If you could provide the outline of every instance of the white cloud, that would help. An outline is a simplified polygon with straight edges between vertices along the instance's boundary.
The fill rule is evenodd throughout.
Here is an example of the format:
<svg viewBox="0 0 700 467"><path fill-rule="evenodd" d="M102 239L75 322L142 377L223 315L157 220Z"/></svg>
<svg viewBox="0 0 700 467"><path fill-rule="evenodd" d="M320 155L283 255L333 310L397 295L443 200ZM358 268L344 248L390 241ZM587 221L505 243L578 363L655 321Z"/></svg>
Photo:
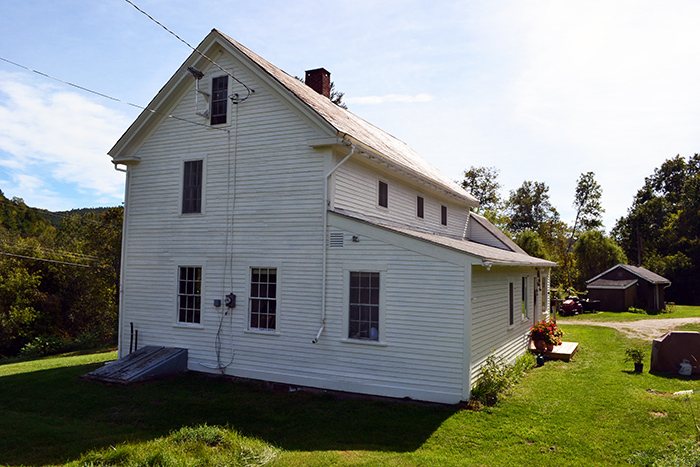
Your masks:
<svg viewBox="0 0 700 467"><path fill-rule="evenodd" d="M31 202L42 207L49 207L40 203L54 195L53 205L61 204L55 197L67 196L58 187L72 186L74 190L88 194L87 199L111 200L111 205L120 202L123 195L123 174L115 171L106 153L128 125L125 117L91 100L85 96L22 74L0 74L0 151L5 152L0 159L0 167L12 181L18 196L23 197L29 204L31 195L37 196Z"/></svg>
<svg viewBox="0 0 700 467"><path fill-rule="evenodd" d="M390 94L382 96L349 97L343 99L349 104L372 105L397 102L402 103L419 103L428 102L433 100L433 96L429 94L406 95L400 94Z"/></svg>

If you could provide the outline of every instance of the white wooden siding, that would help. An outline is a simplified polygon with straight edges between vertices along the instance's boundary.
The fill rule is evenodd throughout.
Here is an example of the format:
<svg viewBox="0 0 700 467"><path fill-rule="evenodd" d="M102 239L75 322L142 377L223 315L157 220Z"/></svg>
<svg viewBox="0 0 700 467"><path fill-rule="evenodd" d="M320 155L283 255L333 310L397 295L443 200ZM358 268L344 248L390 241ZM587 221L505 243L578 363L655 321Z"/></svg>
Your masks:
<svg viewBox="0 0 700 467"><path fill-rule="evenodd" d="M494 351L510 362L526 351L529 341L529 328L541 315L533 310L534 297L532 283L532 278L537 276L535 268L503 267L493 266L490 271L479 265L472 268L472 292L471 339L471 359L470 366L472 386L480 373L480 368L486 358ZM527 293L530 306L529 318L523 320L521 312L522 276L529 276ZM512 281L514 289L514 326L509 326L509 285Z"/></svg>
<svg viewBox="0 0 700 467"><path fill-rule="evenodd" d="M380 218L424 231L462 238L468 213L468 208L452 201L446 197L440 197L426 188L411 184L389 172L380 172L375 168L354 159L343 164L334 174L332 200L332 206L369 216ZM388 183L388 208L378 207L378 180ZM424 218L417 217L416 202L418 196L424 197ZM447 206L447 226L441 225L441 205Z"/></svg>
<svg viewBox="0 0 700 467"><path fill-rule="evenodd" d="M467 233L466 238L467 238L475 242L495 247L497 248L509 250L503 242L497 238L480 224L476 221L471 220L468 224Z"/></svg>

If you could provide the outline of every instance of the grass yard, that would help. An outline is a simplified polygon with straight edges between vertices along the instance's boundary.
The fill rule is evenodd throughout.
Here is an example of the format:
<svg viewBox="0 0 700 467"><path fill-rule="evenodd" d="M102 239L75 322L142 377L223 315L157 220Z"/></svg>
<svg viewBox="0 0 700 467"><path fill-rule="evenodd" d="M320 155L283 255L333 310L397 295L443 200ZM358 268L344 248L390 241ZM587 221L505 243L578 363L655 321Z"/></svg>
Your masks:
<svg viewBox="0 0 700 467"><path fill-rule="evenodd" d="M563 324L566 340L580 342L580 350L571 362L547 362L543 367L533 369L497 406L479 411L396 401L362 400L302 392L271 391L259 385L194 374L128 387L107 386L77 378L115 356L114 352L67 356L0 365L0 465L125 465L422 466L498 466L521 465L556 466L626 465L644 458L644 454L695 437L691 408L700 413L693 399L668 395L677 391L700 388L700 381L632 373L632 364L623 362L625 348L633 343L612 328ZM700 307L686 311L700 317ZM649 364L648 350L645 371Z"/></svg>
<svg viewBox="0 0 700 467"><path fill-rule="evenodd" d="M573 322L579 320L609 322L618 321L633 321L647 319L689 318L690 317L700 317L700 306L694 306L674 305L674 311L671 313L660 313L652 315L648 315L643 313L619 312L598 312L596 313L588 312L573 316L557 316L557 321L563 324L570 321Z"/></svg>

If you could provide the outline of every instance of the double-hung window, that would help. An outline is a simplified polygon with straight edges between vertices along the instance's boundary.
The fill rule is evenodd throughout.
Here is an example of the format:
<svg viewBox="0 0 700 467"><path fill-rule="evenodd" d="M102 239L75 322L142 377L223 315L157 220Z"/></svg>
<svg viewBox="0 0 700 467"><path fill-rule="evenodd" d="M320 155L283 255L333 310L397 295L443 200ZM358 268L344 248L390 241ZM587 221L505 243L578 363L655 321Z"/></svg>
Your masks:
<svg viewBox="0 0 700 467"><path fill-rule="evenodd" d="M182 205L182 214L201 213L202 207L203 166L203 160L184 161L183 180Z"/></svg>
<svg viewBox="0 0 700 467"><path fill-rule="evenodd" d="M227 121L228 80L228 76L213 77L212 85L210 119L210 125L225 124Z"/></svg>
<svg viewBox="0 0 700 467"><path fill-rule="evenodd" d="M178 289L178 322L185 324L201 324L201 296L202 268L197 266L179 266Z"/></svg>
<svg viewBox="0 0 700 467"><path fill-rule="evenodd" d="M379 320L380 306L380 272L356 272L350 271L349 303L348 338L366 340L379 341L380 319Z"/></svg>
<svg viewBox="0 0 700 467"><path fill-rule="evenodd" d="M528 283L528 278L524 276L521 281L521 312L523 321L529 317L528 289L527 285Z"/></svg>
<svg viewBox="0 0 700 467"><path fill-rule="evenodd" d="M261 268L255 267L251 269L251 276L249 302L250 323L249 328L256 330L275 331L277 327L276 319L277 317L277 268Z"/></svg>

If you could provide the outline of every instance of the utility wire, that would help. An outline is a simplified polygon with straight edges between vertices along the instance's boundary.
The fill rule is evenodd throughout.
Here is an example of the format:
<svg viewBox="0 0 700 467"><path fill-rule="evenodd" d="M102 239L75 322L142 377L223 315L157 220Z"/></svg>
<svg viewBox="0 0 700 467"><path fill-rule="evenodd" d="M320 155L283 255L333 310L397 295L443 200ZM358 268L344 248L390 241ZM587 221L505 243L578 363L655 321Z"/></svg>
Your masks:
<svg viewBox="0 0 700 467"><path fill-rule="evenodd" d="M213 130L230 131L224 128L213 127L207 124L197 122L178 117L174 115L161 112L110 96L62 79L58 78L7 59L0 56L0 60L18 67L64 84L98 96L142 110L147 111L153 114L165 116L183 122L199 126Z"/></svg>
<svg viewBox="0 0 700 467"><path fill-rule="evenodd" d="M25 259L47 262L64 265L69 265L78 267L91 268L97 268L99 267L82 264L76 263L71 263L60 261L33 257L8 253L0 251L0 255Z"/></svg>
<svg viewBox="0 0 700 467"><path fill-rule="evenodd" d="M187 46L196 53L211 63L229 76L240 84L245 87L247 93L246 97L238 101L237 103L242 102L249 98L254 91L244 83L237 78L230 72L213 60L183 39L178 35L138 6L130 0L124 0L151 20L160 26L165 30Z"/></svg>

